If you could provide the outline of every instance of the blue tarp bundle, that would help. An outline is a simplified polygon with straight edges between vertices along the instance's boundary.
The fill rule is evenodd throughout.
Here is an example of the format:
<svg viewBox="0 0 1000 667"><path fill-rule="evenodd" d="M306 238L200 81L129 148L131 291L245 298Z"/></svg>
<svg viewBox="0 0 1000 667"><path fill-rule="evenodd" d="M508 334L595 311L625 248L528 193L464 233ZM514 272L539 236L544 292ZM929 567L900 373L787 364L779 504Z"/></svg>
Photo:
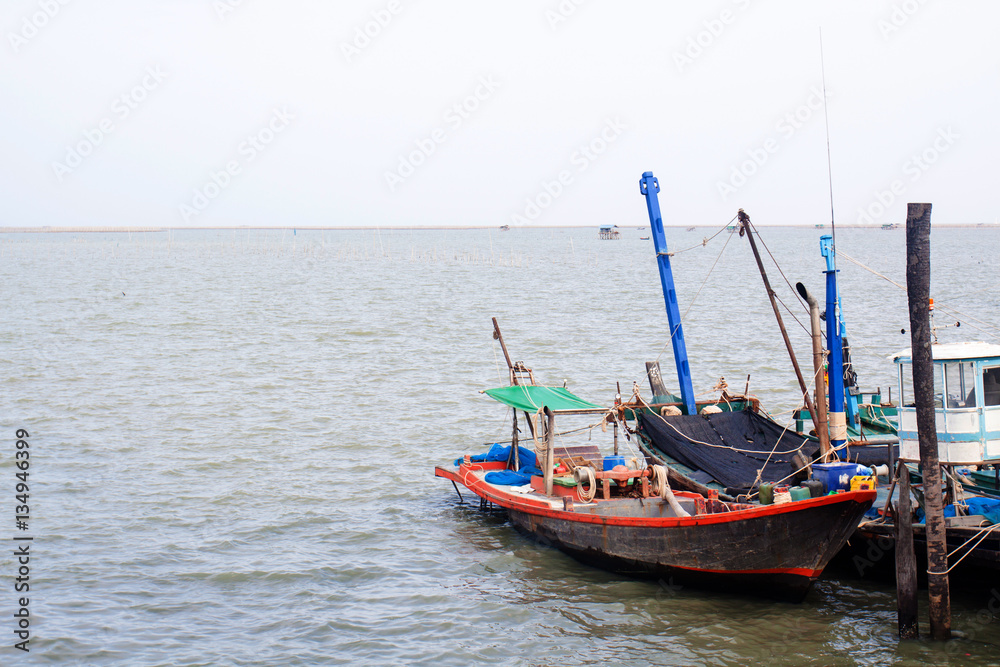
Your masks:
<svg viewBox="0 0 1000 667"><path fill-rule="evenodd" d="M543 471L534 467L522 468L518 473L510 470L498 471L492 471L486 474L484 478L486 482L493 484L519 486L529 484L532 475L541 475Z"/></svg>
<svg viewBox="0 0 1000 667"><path fill-rule="evenodd" d="M483 462L506 461L510 458L511 447L494 443L487 453L471 456L472 462ZM527 467L533 468L537 465L535 452L519 446L518 448L519 462L522 468ZM454 466L459 466L463 461L462 457L455 460Z"/></svg>
<svg viewBox="0 0 1000 667"><path fill-rule="evenodd" d="M1000 500L990 498L978 497L966 498L966 503L968 507L970 515L984 515L991 523L995 524L1000 523ZM956 515L954 505L949 505L945 507L944 516L948 517L952 517Z"/></svg>

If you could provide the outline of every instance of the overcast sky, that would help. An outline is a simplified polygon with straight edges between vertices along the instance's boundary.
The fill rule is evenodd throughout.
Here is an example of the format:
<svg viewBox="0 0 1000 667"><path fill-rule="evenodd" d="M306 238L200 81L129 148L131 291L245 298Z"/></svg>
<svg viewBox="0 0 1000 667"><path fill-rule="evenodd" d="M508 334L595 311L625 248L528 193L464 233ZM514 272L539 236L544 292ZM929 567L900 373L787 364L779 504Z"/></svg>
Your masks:
<svg viewBox="0 0 1000 667"><path fill-rule="evenodd" d="M326 2L295 0L4 0L0 26L0 226L452 226L645 224L637 180L646 169L658 175L666 224L718 226L744 207L758 225L829 223L830 211L819 30L824 44L834 194L837 224L904 222L906 201L933 202L933 224L994 223L1000 140L1000 4L993 0L843 0L820 3L786 0L641 1L557 0L522 1L389 0Z"/></svg>

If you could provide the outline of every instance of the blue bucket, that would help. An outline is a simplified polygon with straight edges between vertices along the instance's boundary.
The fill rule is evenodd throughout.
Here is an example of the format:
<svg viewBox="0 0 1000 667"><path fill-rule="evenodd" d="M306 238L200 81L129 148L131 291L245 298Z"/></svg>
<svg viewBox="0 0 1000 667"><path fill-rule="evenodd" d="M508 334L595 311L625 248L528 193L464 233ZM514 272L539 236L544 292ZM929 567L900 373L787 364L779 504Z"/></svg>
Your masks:
<svg viewBox="0 0 1000 667"><path fill-rule="evenodd" d="M613 470L613 468L619 465L625 466L625 457L622 455L614 455L612 456L607 456L603 458L603 470L608 471Z"/></svg>
<svg viewBox="0 0 1000 667"><path fill-rule="evenodd" d="M828 492L840 490L849 490L850 486L850 479L857 473L858 465L853 463L818 463L812 465L813 478L823 482Z"/></svg>

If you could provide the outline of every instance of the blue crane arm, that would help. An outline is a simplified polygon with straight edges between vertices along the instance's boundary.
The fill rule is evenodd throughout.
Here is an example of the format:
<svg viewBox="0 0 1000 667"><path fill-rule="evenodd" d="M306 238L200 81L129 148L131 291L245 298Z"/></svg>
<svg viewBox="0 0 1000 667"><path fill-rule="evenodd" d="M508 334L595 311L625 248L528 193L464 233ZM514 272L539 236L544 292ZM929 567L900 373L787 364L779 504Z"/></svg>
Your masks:
<svg viewBox="0 0 1000 667"><path fill-rule="evenodd" d="M672 272L657 194L660 190L658 181L651 172L644 172L640 180L640 194L645 195L661 282L670 329L672 345L682 400L686 408L687 414L697 414L692 381Z"/></svg>

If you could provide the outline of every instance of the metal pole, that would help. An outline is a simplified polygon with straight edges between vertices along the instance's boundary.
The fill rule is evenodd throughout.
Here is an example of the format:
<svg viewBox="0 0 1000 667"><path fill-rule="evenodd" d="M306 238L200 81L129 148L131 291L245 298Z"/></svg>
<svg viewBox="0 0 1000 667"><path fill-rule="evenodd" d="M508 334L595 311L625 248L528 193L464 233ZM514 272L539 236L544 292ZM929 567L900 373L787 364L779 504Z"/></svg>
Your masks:
<svg viewBox="0 0 1000 667"><path fill-rule="evenodd" d="M945 524L942 505L941 474L935 419L934 389L934 370L929 317L930 252L929 243L931 204L909 203L906 225L907 258L906 271L911 338L912 371L921 467L925 503L928 573L928 586L931 632L934 640L948 640L951 634L949 579L945 572L948 566Z"/></svg>
<svg viewBox="0 0 1000 667"><path fill-rule="evenodd" d="M817 436L820 442L821 462L825 463L829 461L830 441L827 420L827 413L825 400L818 400L826 394L822 369L824 357L822 338L822 327L818 303L801 282L796 284L797 291L807 302L810 308L812 339L813 359L816 387L817 405L816 405L818 420L815 424Z"/></svg>
<svg viewBox="0 0 1000 667"><path fill-rule="evenodd" d="M839 300L837 285L835 258L835 251L832 236L822 236L820 242L821 253L826 258L826 313L827 347L829 355L829 405L828 409L829 427L831 445L835 448L841 447L847 440L847 424L845 410L843 354L843 348L838 310Z"/></svg>

